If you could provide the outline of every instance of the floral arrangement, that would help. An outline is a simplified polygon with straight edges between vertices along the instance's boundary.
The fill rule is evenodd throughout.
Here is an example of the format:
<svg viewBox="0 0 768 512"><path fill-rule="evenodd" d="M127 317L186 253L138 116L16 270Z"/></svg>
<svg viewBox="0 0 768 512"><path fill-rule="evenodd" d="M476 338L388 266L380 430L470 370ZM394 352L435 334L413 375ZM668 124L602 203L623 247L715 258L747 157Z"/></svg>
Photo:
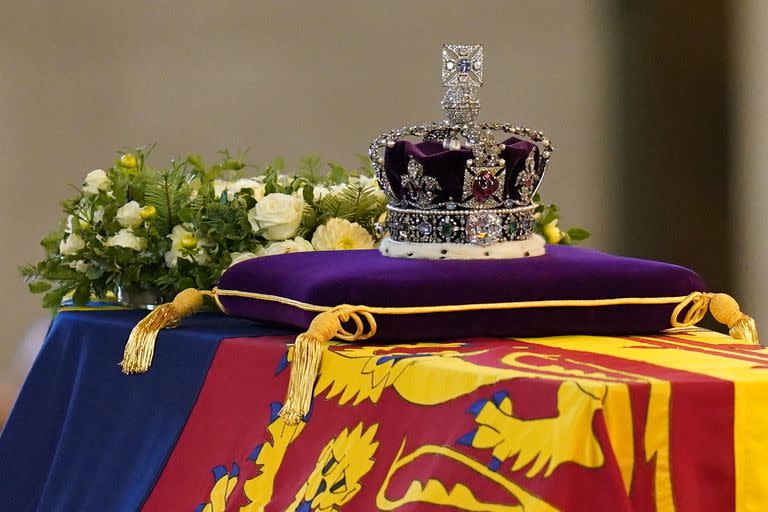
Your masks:
<svg viewBox="0 0 768 512"><path fill-rule="evenodd" d="M90 171L74 197L62 203L65 216L59 229L41 240L47 256L39 263L20 268L32 293L44 293L43 307L55 309L70 295L77 305L93 299L134 292L149 292L161 301L188 287L207 289L213 287L224 270L233 264L254 257L304 251L374 248L382 234L376 228L384 219L387 199L372 176L371 164L361 157L361 168L350 170L331 162L326 169L317 157L303 158L296 173L285 173L285 162L279 159L247 176L246 171L254 168L240 156L222 150L219 161L208 167L196 153L155 169L146 162L153 146L122 154L110 168ZM558 228L559 211L555 205L539 203L536 230L551 243L568 244L585 239L590 234L579 228L562 231Z"/></svg>

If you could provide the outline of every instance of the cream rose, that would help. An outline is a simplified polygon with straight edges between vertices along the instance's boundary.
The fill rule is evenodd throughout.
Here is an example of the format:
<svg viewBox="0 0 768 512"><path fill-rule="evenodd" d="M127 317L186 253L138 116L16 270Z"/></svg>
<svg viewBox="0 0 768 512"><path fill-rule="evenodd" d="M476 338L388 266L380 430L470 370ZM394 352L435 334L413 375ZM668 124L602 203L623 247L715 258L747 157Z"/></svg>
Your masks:
<svg viewBox="0 0 768 512"><path fill-rule="evenodd" d="M271 243L264 252L265 256L299 252L313 251L314 249L311 243L302 237L296 237L293 239Z"/></svg>
<svg viewBox="0 0 768 512"><path fill-rule="evenodd" d="M127 228L131 228L139 226L143 221L141 214L141 207L137 201L131 201L118 209L116 213L116 219L120 225Z"/></svg>
<svg viewBox="0 0 768 512"><path fill-rule="evenodd" d="M244 261L259 257L264 255L264 250L260 247L253 252L234 252L230 254L232 261L230 265L231 266Z"/></svg>
<svg viewBox="0 0 768 512"><path fill-rule="evenodd" d="M233 201L235 197L235 194L239 193L246 189L250 189L254 198L258 201L264 197L265 193L265 187L263 183L254 178L244 178L234 181L230 181L218 179L213 182L214 191L215 197L219 198L225 192L228 201Z"/></svg>
<svg viewBox="0 0 768 512"><path fill-rule="evenodd" d="M268 239L276 241L285 240L292 237L301 223L304 205L303 199L280 193L273 193L263 197L248 213L248 219L254 231L265 230L263 236Z"/></svg>
<svg viewBox="0 0 768 512"><path fill-rule="evenodd" d="M239 193L246 189L251 189L253 196L257 201L263 199L265 191L265 186L261 183L251 178L243 178L245 179L240 179L228 185L226 189L227 191L227 197L229 201L233 201L235 197L235 194Z"/></svg>
<svg viewBox="0 0 768 512"><path fill-rule="evenodd" d="M338 218L332 218L325 224L318 227L315 232L312 239L312 244L317 251L332 250L367 249L373 248L374 242L370 234L361 226L357 223L352 223L347 220Z"/></svg>
<svg viewBox="0 0 768 512"><path fill-rule="evenodd" d="M105 191L109 189L111 185L111 183L105 171L101 169L96 169L87 174L85 179L83 188L84 192L91 194L97 194L101 191Z"/></svg>
<svg viewBox="0 0 768 512"><path fill-rule="evenodd" d="M82 237L76 234L70 234L64 239L62 239L59 245L59 251L62 255L69 256L73 255L77 253L85 247L85 242Z"/></svg>
<svg viewBox="0 0 768 512"><path fill-rule="evenodd" d="M121 247L134 250L135 251L141 251L147 246L147 240L144 238L136 236L130 228L122 229L116 234L106 239L105 245L109 247Z"/></svg>

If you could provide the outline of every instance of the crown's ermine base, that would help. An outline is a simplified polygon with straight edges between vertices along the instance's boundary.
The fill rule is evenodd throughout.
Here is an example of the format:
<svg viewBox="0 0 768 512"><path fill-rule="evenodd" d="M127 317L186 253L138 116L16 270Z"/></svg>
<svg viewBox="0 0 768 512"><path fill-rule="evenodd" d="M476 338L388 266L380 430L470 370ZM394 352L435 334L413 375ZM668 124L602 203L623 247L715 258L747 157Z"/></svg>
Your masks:
<svg viewBox="0 0 768 512"><path fill-rule="evenodd" d="M423 243L401 242L395 241L387 237L383 239L379 249L382 254L389 257L419 259L442 260L491 259L513 259L545 255L545 241L541 236L534 234L529 239L509 241L482 246L473 244L443 243Z"/></svg>

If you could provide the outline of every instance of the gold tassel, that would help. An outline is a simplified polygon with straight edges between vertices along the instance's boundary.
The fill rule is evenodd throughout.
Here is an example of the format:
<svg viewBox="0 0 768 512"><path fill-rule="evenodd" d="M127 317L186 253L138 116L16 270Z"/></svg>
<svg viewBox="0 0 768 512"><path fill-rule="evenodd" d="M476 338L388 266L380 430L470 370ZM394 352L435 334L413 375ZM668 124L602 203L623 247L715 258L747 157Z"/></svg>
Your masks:
<svg viewBox="0 0 768 512"><path fill-rule="evenodd" d="M729 295L721 293L712 293L694 292L678 304L672 314L671 322L673 327L689 327L696 324L702 320L708 310L716 320L729 328L729 335L733 338L756 344L760 342L755 320L742 312L736 300ZM688 308L682 321L677 319L684 308Z"/></svg>
<svg viewBox="0 0 768 512"><path fill-rule="evenodd" d="M133 328L125 347L123 359L120 365L124 374L144 373L148 370L152 362L157 335L161 329L177 327L182 319L197 312L203 304L204 293L198 290L190 288L179 293L171 303L162 304L152 311Z"/></svg>
<svg viewBox="0 0 768 512"><path fill-rule="evenodd" d="M712 295L709 306L710 311L715 319L719 322L728 326L730 336L734 338L757 344L759 344L759 338L756 325L754 319L747 315L742 313L738 304L734 298L726 294L718 293Z"/></svg>
<svg viewBox="0 0 768 512"><path fill-rule="evenodd" d="M330 340L337 338L347 341L367 339L376 333L376 323L371 314L359 307L343 305L318 314L312 321L307 331L296 337L286 398L279 415L287 425L297 425L309 411L314 392L314 388L319 372L322 356ZM341 325L351 319L355 325L355 332L348 332ZM367 321L368 327L367 333L361 317Z"/></svg>

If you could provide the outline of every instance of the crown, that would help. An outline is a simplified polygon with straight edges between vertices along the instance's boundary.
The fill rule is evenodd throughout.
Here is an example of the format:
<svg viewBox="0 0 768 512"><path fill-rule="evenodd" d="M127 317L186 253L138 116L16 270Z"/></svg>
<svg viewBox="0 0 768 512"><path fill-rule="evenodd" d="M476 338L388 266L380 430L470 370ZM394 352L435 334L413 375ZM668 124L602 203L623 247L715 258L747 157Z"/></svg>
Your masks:
<svg viewBox="0 0 768 512"><path fill-rule="evenodd" d="M534 196L540 185L553 150L551 143L542 132L507 123L477 123L480 106L477 91L483 84L484 55L482 45L448 44L442 48L442 84L446 91L441 103L447 119L426 124L402 127L382 134L371 143L369 152L377 179L388 197L387 220L383 228L388 234L382 242L381 251L387 256L439 259L499 258L532 256L544 253L544 240L534 233ZM502 141L496 141L499 134L506 135Z"/></svg>

